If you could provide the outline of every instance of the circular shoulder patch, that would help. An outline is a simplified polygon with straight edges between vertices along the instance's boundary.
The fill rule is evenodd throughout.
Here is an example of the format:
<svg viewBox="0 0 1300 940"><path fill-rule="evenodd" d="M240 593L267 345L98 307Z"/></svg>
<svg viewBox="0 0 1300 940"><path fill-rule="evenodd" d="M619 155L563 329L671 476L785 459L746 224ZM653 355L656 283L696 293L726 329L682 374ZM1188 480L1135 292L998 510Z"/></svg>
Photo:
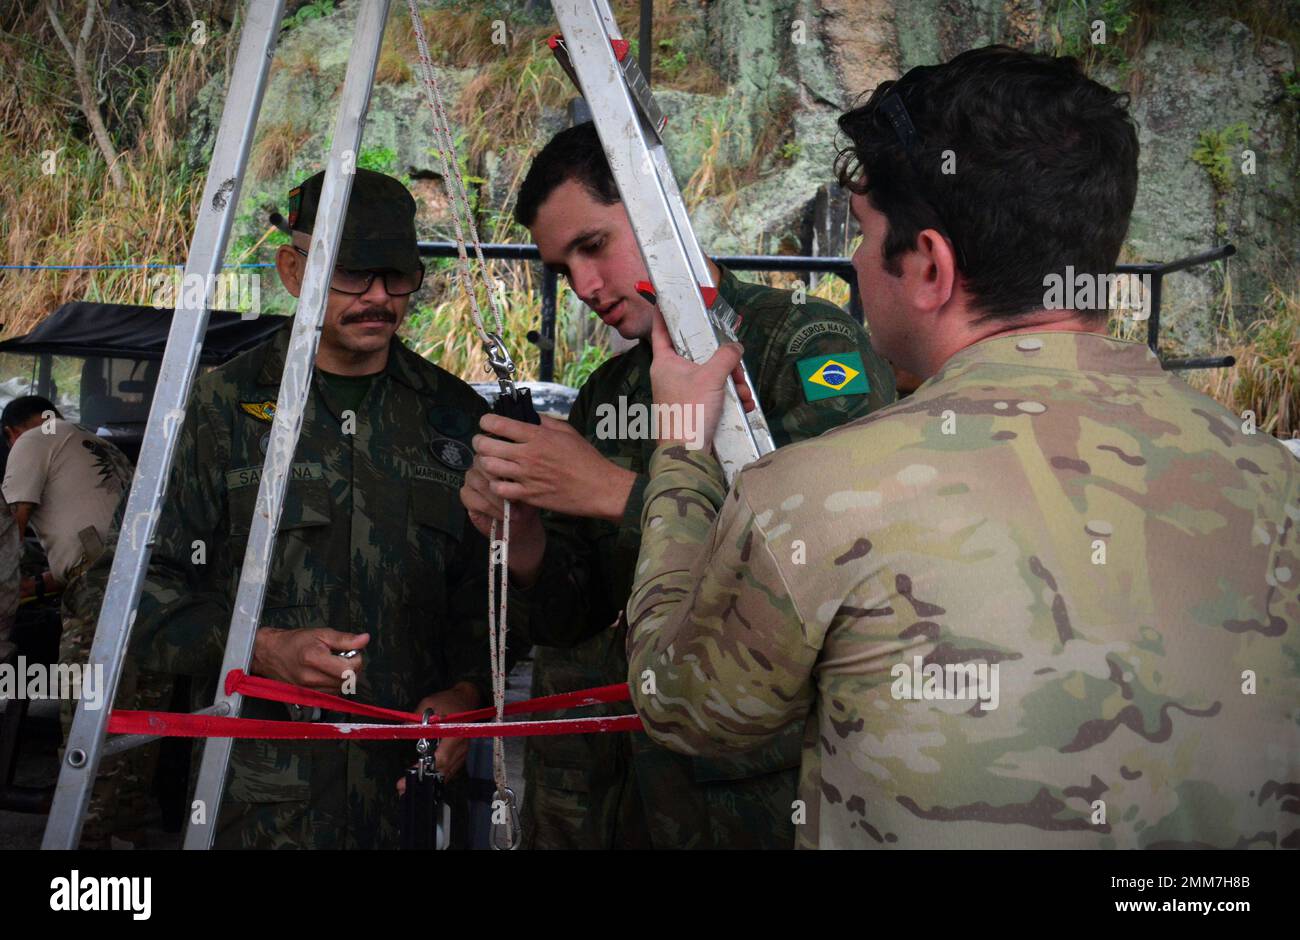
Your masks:
<svg viewBox="0 0 1300 940"><path fill-rule="evenodd" d="M461 438L468 436L473 432L475 425L469 414L458 409L447 407L438 407L430 410L428 417L430 424L438 431L447 436Z"/></svg>
<svg viewBox="0 0 1300 940"><path fill-rule="evenodd" d="M258 445L260 451L264 456L268 451L269 445L272 433L268 432L259 438Z"/></svg>
<svg viewBox="0 0 1300 940"><path fill-rule="evenodd" d="M447 437L437 437L431 445L431 450L434 457L449 468L459 471L467 471L473 464L473 452L470 447L460 441Z"/></svg>

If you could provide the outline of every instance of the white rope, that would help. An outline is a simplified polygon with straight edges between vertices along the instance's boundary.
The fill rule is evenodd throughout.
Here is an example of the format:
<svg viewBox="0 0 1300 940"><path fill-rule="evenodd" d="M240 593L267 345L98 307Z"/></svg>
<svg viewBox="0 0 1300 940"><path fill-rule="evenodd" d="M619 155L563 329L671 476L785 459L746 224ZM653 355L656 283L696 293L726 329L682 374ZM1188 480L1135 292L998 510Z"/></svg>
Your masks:
<svg viewBox="0 0 1300 940"><path fill-rule="evenodd" d="M463 289L469 297L475 326L483 343L489 343L468 260L464 227L468 229L498 335L503 334L504 322L499 299L487 277L487 264L482 252L480 239L463 179L455 162L455 141L425 36L416 0L407 0L419 54L422 82L433 121L435 139L451 204L458 248L458 276Z"/></svg>
<svg viewBox="0 0 1300 940"><path fill-rule="evenodd" d="M493 521L490 532L489 571L489 646L496 723L504 722L505 697L507 674L506 664L508 592L507 588L510 516L510 501L504 501L504 507L501 540L497 541L497 523ZM494 802L504 799L504 834L506 843L512 846L516 845L517 835L514 828L513 792L509 790L503 738L493 737L493 775L496 791ZM499 611L496 602L496 588L499 574L501 587Z"/></svg>
<svg viewBox="0 0 1300 940"><path fill-rule="evenodd" d="M407 1L418 49L425 95L433 118L435 141L442 164L454 222L458 252L457 274L460 285L469 298L475 327L490 357L495 346L485 327L468 258L465 233L467 228L478 264L478 271L486 290L498 337L503 336L504 322L499 298L487 276L487 267L467 191L455 160L455 141L426 40L416 0ZM496 521L491 525L489 552L488 623L491 680L496 724L504 721L506 682L506 653L508 634L507 599L510 502L505 500L501 538L498 543ZM493 737L493 774L496 790L493 803L493 814L503 810L505 846L517 847L521 834L517 829L513 793L508 786L503 738ZM498 575L501 584L499 610L497 603Z"/></svg>

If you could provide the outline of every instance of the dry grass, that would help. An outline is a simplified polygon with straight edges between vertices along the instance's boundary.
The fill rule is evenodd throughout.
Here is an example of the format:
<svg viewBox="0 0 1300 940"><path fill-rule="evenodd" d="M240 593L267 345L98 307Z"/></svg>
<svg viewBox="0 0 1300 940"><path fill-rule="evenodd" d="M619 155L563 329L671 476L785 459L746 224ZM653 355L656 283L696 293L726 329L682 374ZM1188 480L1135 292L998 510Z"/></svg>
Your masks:
<svg viewBox="0 0 1300 940"><path fill-rule="evenodd" d="M533 146L538 121L544 108L559 108L578 93L556 61L545 41L557 31L553 21L538 26L505 21L504 38L490 12L438 9L424 11L421 18L435 64L476 70L454 106L451 118L468 133L466 148L471 161L492 147ZM672 37L687 30L687 23L700 15L691 0L657 0L653 19L657 39L654 60L655 86L703 93L722 94L726 87L707 53L679 48ZM384 40L383 61L406 62L418 78L418 51L405 4L394 5ZM636 37L639 0L620 0L614 5L616 18L629 38Z"/></svg>
<svg viewBox="0 0 1300 940"><path fill-rule="evenodd" d="M392 48L385 47L381 51L381 55L376 68L375 80L376 84L404 84L412 79L413 71L409 61Z"/></svg>
<svg viewBox="0 0 1300 940"><path fill-rule="evenodd" d="M0 85L0 240L7 262L23 264L99 264L146 261L169 262L185 256L204 179L185 170L182 137L192 100L224 55L226 38L219 35L200 47L188 43L169 49L167 60L150 83L137 89L143 130L135 147L117 156L127 184L120 192L112 187L103 158L87 141L74 103L77 92L59 57L7 36L0 38L0 54L6 78ZM0 289L6 298L3 334L21 336L59 305L75 298L128 303L146 302L152 292L148 270L0 272ZM29 21L14 24L14 36L35 37L45 49L57 49L57 40L44 36L42 10L36 7ZM43 173L43 153L57 151L54 174Z"/></svg>
<svg viewBox="0 0 1300 940"><path fill-rule="evenodd" d="M320 77L320 64L319 59L315 51L307 47L302 47L294 54L283 58L278 57L273 61L272 74L281 68L294 79L314 80Z"/></svg>
<svg viewBox="0 0 1300 940"><path fill-rule="evenodd" d="M259 129L250 162L250 168L254 179L270 179L288 168L294 157L312 137L312 128L299 118L289 118L282 121L264 125Z"/></svg>
<svg viewBox="0 0 1300 940"><path fill-rule="evenodd" d="M719 201L721 213L724 217L730 215L738 203L739 191L745 183L740 168L722 163L722 155L732 132L728 126L731 115L731 107L725 107L720 113L701 116L709 142L702 152L698 164L682 189L683 199L689 211L694 211L704 199Z"/></svg>
<svg viewBox="0 0 1300 940"><path fill-rule="evenodd" d="M714 59L699 41L684 41L678 37L697 35L694 25L703 15L698 0L656 0L653 6L653 33L656 38L652 59L652 82L655 86L702 94L724 95L728 87L714 64ZM615 0L613 7L615 18L628 39L638 36L640 0Z"/></svg>
<svg viewBox="0 0 1300 940"><path fill-rule="evenodd" d="M1254 411L1257 429L1284 439L1300 437L1300 293L1274 287L1264 307L1268 316L1242 327L1230 316L1222 333L1219 355L1230 354L1237 358L1232 368L1200 371L1189 376L1189 381L1237 414Z"/></svg>

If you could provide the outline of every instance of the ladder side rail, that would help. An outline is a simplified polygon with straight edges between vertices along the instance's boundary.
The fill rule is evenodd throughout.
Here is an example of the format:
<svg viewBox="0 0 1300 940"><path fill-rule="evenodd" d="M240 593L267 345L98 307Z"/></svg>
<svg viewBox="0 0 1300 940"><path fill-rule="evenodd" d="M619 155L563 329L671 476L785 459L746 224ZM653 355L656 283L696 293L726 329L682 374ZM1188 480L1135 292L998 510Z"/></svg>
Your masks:
<svg viewBox="0 0 1300 940"><path fill-rule="evenodd" d="M141 449L91 649L90 663L104 665L105 706L93 711L77 706L42 843L45 849L75 849L104 748L108 716L116 694L180 432L208 322L208 299L224 258L283 13L284 0L254 0L248 3L236 58L184 272L183 287L202 277L204 302L197 308L184 305L193 292L179 291Z"/></svg>
<svg viewBox="0 0 1300 940"><path fill-rule="evenodd" d="M266 582L291 467L310 390L319 337L342 230L389 7L391 0L368 0L359 7L354 36L304 278L284 366L270 438L256 500L220 676L224 678L232 669L248 670L265 597ZM206 849L212 846L233 743L232 738L209 738L205 743L195 795L205 811L201 824L191 814L184 840L185 849ZM243 697L226 691L222 681L213 705L226 704L229 714L237 714Z"/></svg>
<svg viewBox="0 0 1300 940"><path fill-rule="evenodd" d="M677 348L696 362L707 360L720 343L704 302L696 274L662 180L654 168L644 117L631 97L596 0L555 2L554 9L579 87L593 115L593 119L668 326ZM724 408L714 440L715 450L727 481L761 454L732 382L728 377Z"/></svg>
<svg viewBox="0 0 1300 940"><path fill-rule="evenodd" d="M652 116L642 108L638 108L651 160L672 212L673 220L684 246L693 271L700 285L712 284L712 279L704 252L696 235L675 177L660 130L653 122ZM755 408L744 415L748 429L759 455L772 452L776 446L755 390ZM595 0L598 13L611 39L622 38L608 0ZM742 360L741 368L746 382L752 391L757 388ZM645 94L651 95L647 78L639 76L646 81ZM633 94L633 103L638 104L637 96ZM657 105L653 105L654 110L659 110Z"/></svg>
<svg viewBox="0 0 1300 940"><path fill-rule="evenodd" d="M669 203L673 211L674 220L685 244L692 268L701 284L711 283L705 257L686 212L684 204L661 137L653 127L648 127L647 140L653 162L667 194ZM622 38L608 0L596 0L597 11L611 40Z"/></svg>

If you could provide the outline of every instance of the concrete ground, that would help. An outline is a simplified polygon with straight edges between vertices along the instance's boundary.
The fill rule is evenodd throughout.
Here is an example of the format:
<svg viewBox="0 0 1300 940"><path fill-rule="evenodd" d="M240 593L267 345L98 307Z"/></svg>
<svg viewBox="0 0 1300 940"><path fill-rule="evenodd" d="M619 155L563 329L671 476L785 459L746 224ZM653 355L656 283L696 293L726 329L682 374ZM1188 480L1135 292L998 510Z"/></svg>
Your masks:
<svg viewBox="0 0 1300 940"><path fill-rule="evenodd" d="M20 754L13 783L18 786L33 787L53 786L57 779L58 767L57 753L59 742L58 701L33 701L28 712ZM0 850L40 848L46 816L0 810ZM523 799L524 783L522 774L524 738L505 738L509 783L519 801ZM532 660L525 660L517 666L508 678L507 701L518 701L529 698ZM148 848L180 848L181 834L168 834L160 828L146 832ZM490 739L480 739L474 742L476 746L491 749ZM486 766L490 767L490 750L484 753ZM0 698L0 714L8 703Z"/></svg>

